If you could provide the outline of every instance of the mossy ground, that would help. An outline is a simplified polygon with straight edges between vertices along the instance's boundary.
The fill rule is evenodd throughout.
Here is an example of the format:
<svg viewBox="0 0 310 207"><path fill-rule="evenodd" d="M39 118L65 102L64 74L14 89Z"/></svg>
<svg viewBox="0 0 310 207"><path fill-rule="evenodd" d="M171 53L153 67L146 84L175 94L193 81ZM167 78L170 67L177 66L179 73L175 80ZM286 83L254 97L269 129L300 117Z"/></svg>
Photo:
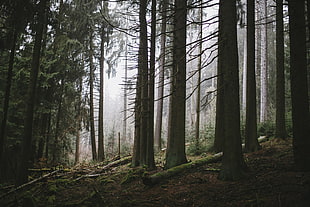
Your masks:
<svg viewBox="0 0 310 207"><path fill-rule="evenodd" d="M213 163L192 168L178 175L153 186L147 186L143 185L141 177L145 175L144 169L135 168L137 169L130 168L128 164L118 167L112 168L104 172L101 176L81 179L77 179L88 171L94 170L89 167L89 170L83 170L76 168L69 172L65 172L36 183L32 185L6 197L0 201L0 204L7 206L23 206L27 200L27 205L42 206L149 206L223 206L296 206L305 207L310 206L310 173L300 172L294 170L291 139L287 140L271 140L262 144L262 150L252 153L245 154L245 159L248 166L249 170L244 178L238 181L233 182L221 181L217 179L220 163ZM9 189L4 188L0 192L0 196ZM159 167L157 171L147 173L154 173L163 169Z"/></svg>

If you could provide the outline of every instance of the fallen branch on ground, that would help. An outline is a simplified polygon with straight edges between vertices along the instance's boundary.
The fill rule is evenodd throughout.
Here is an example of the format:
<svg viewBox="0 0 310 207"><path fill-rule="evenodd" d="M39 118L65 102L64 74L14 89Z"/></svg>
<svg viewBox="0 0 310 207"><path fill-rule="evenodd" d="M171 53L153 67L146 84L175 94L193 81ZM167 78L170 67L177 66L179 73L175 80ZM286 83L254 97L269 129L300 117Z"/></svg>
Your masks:
<svg viewBox="0 0 310 207"><path fill-rule="evenodd" d="M46 178L55 174L60 171L62 170L56 170L52 172L44 175L45 176L42 176L27 183L23 184L0 196L0 200L1 199L10 194L15 192L32 184L44 179L45 178Z"/></svg>
<svg viewBox="0 0 310 207"><path fill-rule="evenodd" d="M100 170L95 170L85 175L83 175L80 177L74 180L76 181L80 180L80 179L88 177L89 178L93 177L97 177L101 175L101 173L108 169L113 167L122 165L126 164L130 162L132 158L132 156L129 156L125 157L110 163L100 168L98 169Z"/></svg>

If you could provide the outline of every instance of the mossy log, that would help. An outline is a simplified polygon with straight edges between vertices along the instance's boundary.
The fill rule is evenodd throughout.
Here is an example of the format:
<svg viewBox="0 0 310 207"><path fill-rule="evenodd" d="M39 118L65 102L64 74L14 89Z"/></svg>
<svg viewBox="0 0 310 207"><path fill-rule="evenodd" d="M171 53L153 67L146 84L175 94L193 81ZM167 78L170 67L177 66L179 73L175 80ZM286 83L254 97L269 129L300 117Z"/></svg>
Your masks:
<svg viewBox="0 0 310 207"><path fill-rule="evenodd" d="M165 179L169 178L178 174L184 171L185 170L193 168L209 163L217 162L221 160L222 156L223 153L221 152L216 154L208 156L204 158L196 160L192 162L187 163L171 168L167 170L156 173L152 175L143 177L143 183L146 185L152 185L156 184Z"/></svg>
<svg viewBox="0 0 310 207"><path fill-rule="evenodd" d="M223 153L221 152L216 154L205 157L206 158L199 159L195 161L187 163L171 168L167 170L156 173L152 175L143 177L143 183L146 185L153 185L158 183L165 179L167 179L180 173L188 169L194 168L205 164L216 162L220 161L222 157ZM265 136L262 136L258 138L258 142L261 143L266 141L269 139ZM242 148L244 148L244 144L243 143Z"/></svg>

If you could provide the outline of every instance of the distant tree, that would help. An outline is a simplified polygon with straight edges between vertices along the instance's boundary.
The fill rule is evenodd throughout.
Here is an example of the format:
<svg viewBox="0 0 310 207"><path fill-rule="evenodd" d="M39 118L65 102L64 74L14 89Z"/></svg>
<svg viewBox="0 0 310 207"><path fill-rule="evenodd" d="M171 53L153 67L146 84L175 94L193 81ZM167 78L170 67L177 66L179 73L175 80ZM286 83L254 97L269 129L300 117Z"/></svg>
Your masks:
<svg viewBox="0 0 310 207"><path fill-rule="evenodd" d="M259 148L257 137L257 122L256 99L256 86L255 63L255 4L254 0L247 0L247 44L246 42L247 48L247 55L246 53L247 58L247 62L246 67L247 67L246 76L246 113L245 136L245 145L246 151L252 152L253 151L257 151Z"/></svg>
<svg viewBox="0 0 310 207"><path fill-rule="evenodd" d="M164 76L166 51L165 46L166 48L166 34L167 14L167 0L163 0L162 3L162 19L161 26L160 51L160 56L159 61L160 59L159 68L159 84L157 92L158 96L157 109L156 119L155 132L154 138L155 142L155 149L158 153L161 149L161 143L162 123L163 104L164 84Z"/></svg>
<svg viewBox="0 0 310 207"><path fill-rule="evenodd" d="M95 67L93 62L94 54L93 38L94 33L91 28L89 36L89 81L89 90L90 95L89 99L90 115L89 119L90 123L90 133L92 153L92 158L95 162L97 159L96 141L95 134L94 113L94 91L93 93L94 87L94 77Z"/></svg>
<svg viewBox="0 0 310 207"><path fill-rule="evenodd" d="M176 0L174 6L174 14L173 47L173 58L171 91L170 104L170 110L168 128L168 138L167 147L165 168L170 168L187 162L185 151L185 114L186 106L185 108L186 94L186 31L187 1L183 0Z"/></svg>
<svg viewBox="0 0 310 207"><path fill-rule="evenodd" d="M47 8L46 7L48 0L41 0L39 3L37 23L36 30L35 41L33 51L31 71L30 78L27 95L25 118L24 133L22 152L20 160L20 166L17 179L17 184L21 184L28 181L28 171L29 163L31 156L31 149L33 130L33 123L34 111L36 96L36 90L39 71L40 65L41 47L44 27L45 24L44 19L45 13Z"/></svg>
<svg viewBox="0 0 310 207"><path fill-rule="evenodd" d="M262 20L261 23L261 55L260 60L261 62L260 67L261 65L260 76L260 123L263 123L267 121L268 105L267 100L268 102L267 85L268 76L267 71L268 71L267 66L267 58L268 60L267 53L268 50L267 45L268 45L267 40L267 0L263 0L262 2L261 15Z"/></svg>
<svg viewBox="0 0 310 207"><path fill-rule="evenodd" d="M220 120L223 127L223 152L222 167L219 175L219 179L226 180L234 180L238 179L242 176L245 165L242 153L240 129L240 114L239 91L238 53L237 44L237 34L236 5L236 1L232 1L220 0L219 13L219 28L218 51L218 67L221 68L219 76L222 76L223 85L221 85L223 95L221 100L223 105L222 112L224 116Z"/></svg>
<svg viewBox="0 0 310 207"><path fill-rule="evenodd" d="M199 10L199 17L200 21L199 30L199 46L198 51L199 49L198 64L197 66L198 70L197 89L196 104L196 112L195 131L195 144L196 152L199 152L199 148L200 144L199 145L200 131L200 123L201 99L201 83L202 63L202 57L203 53L202 48L203 42L202 37L203 39L203 8L201 5L201 7Z"/></svg>
<svg viewBox="0 0 310 207"><path fill-rule="evenodd" d="M283 20L283 1L281 0L277 0L276 3L276 128L275 135L276 137L284 139L286 137L285 118L285 90L284 57L284 34L283 29L284 31Z"/></svg>
<svg viewBox="0 0 310 207"><path fill-rule="evenodd" d="M309 171L310 169L310 141L309 137L310 131L310 122L309 105L307 79L306 44L305 15L305 1L300 1L288 0L289 18L289 25L290 47L290 70L291 88L292 110L293 134L293 148L295 164L298 170Z"/></svg>

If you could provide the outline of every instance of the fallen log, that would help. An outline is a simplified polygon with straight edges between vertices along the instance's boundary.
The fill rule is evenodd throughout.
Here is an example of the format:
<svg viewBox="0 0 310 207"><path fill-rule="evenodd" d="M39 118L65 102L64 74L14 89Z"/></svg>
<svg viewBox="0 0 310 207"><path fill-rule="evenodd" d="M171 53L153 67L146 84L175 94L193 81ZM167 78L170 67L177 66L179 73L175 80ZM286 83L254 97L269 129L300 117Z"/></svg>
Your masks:
<svg viewBox="0 0 310 207"><path fill-rule="evenodd" d="M191 162L187 163L171 168L167 170L156 173L152 175L143 177L142 179L144 184L147 185L152 185L156 184L165 179L169 178L178 174L184 171L184 170L193 168L206 164L216 162L221 160L223 153L221 152L216 154L208 156L204 158ZM262 136L258 138L258 142L261 143L268 140L267 136ZM242 144L242 148L246 147L244 146L246 145Z"/></svg>
<svg viewBox="0 0 310 207"><path fill-rule="evenodd" d="M44 179L57 173L62 170L56 170L52 172L44 175L45 176L42 176L27 183L23 184L0 196L0 200L1 199L5 197L10 194L15 192L32 184Z"/></svg>
<svg viewBox="0 0 310 207"><path fill-rule="evenodd" d="M206 164L220 161L222 157L222 152L216 154L208 156L204 158L187 163L171 168L167 170L156 173L152 175L143 177L142 179L144 184L147 185L152 185L156 184L165 179L169 178L178 174L184 171L185 170L193 168Z"/></svg>

